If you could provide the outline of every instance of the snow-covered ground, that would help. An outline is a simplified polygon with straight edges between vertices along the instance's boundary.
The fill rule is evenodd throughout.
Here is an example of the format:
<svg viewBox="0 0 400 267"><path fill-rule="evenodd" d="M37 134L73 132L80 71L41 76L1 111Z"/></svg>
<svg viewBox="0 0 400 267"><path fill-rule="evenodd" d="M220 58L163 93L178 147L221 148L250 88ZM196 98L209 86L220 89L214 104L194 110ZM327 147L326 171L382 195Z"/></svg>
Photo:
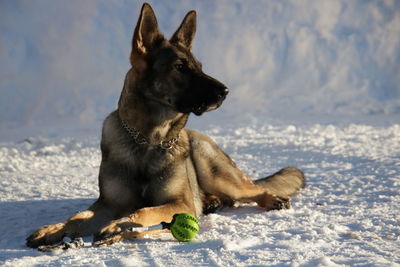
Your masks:
<svg viewBox="0 0 400 267"><path fill-rule="evenodd" d="M288 165L300 167L308 178L307 187L297 196L293 198L293 208L289 210L265 212L252 205L225 209L217 213L200 218L200 231L193 243L179 243L168 234L135 242L124 242L105 248L95 248L90 245L90 238L85 238L85 248L54 253L44 253L25 247L24 240L32 230L45 224L58 222L90 205L98 195L97 188L97 177L100 160L99 137L84 134L73 138L57 136L28 138L0 143L0 266L200 266L343 266L347 265L368 266L400 266L400 125L374 126L351 124L341 126L316 124L307 126L253 124L245 127L213 128L207 131L234 159L242 169L258 178Z"/></svg>

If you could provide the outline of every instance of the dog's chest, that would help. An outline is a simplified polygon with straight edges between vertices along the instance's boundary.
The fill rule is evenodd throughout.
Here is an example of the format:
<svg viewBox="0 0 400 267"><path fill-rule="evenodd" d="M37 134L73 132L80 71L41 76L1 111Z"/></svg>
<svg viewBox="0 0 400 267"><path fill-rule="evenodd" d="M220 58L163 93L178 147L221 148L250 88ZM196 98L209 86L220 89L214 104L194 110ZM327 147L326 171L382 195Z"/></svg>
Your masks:
<svg viewBox="0 0 400 267"><path fill-rule="evenodd" d="M105 198L113 203L118 203L119 206L126 207L130 207L136 209L144 207L157 205L163 202L167 196L164 189L167 178L157 174L151 175L140 172L136 172L128 171L124 175L115 177L109 176L101 182L103 197Z"/></svg>
<svg viewBox="0 0 400 267"><path fill-rule="evenodd" d="M137 153L132 166L134 170L128 178L132 187L135 192L136 196L144 202L151 202L149 204L153 204L159 199L163 198L166 186L171 180L174 173L170 159L161 153L155 152L150 152L146 153Z"/></svg>

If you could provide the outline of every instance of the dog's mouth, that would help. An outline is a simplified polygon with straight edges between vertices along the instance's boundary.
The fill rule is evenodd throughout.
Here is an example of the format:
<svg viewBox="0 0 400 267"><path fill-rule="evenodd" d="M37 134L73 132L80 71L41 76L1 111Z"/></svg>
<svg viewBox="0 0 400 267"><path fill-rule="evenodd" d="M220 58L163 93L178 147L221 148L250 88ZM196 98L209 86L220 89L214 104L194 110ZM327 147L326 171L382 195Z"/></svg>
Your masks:
<svg viewBox="0 0 400 267"><path fill-rule="evenodd" d="M199 116L203 114L205 111L206 113L207 107L205 103L202 103L202 104L193 108L192 111L195 115Z"/></svg>
<svg viewBox="0 0 400 267"><path fill-rule="evenodd" d="M202 115L203 113L211 111L216 109L220 107L225 99L229 91L225 86L219 93L215 94L207 94L205 97L198 94L189 94L177 99L175 103L175 108L178 112L185 113L192 113L198 116Z"/></svg>
<svg viewBox="0 0 400 267"><path fill-rule="evenodd" d="M222 100L220 103L214 104L209 106L204 103L203 103L200 105L193 108L192 111L196 116L199 116L206 112L208 112L216 109L220 107L222 103Z"/></svg>
<svg viewBox="0 0 400 267"><path fill-rule="evenodd" d="M207 103L207 101L201 102L200 103L200 104L194 106L191 110L195 115L199 116L206 112L208 112L216 109L220 107L225 99L227 94L229 93L228 89L224 89L222 93L218 94L215 99L211 103Z"/></svg>

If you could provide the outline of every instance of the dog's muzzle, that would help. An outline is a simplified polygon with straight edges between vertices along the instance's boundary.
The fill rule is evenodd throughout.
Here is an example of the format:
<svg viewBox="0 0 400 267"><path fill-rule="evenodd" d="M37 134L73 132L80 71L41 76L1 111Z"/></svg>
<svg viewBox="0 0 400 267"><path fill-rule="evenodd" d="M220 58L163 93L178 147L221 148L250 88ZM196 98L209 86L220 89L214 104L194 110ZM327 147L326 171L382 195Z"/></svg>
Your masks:
<svg viewBox="0 0 400 267"><path fill-rule="evenodd" d="M195 115L199 116L206 112L214 110L221 106L226 97L229 92L229 88L224 87L219 90L212 98L206 100L193 108L192 111Z"/></svg>

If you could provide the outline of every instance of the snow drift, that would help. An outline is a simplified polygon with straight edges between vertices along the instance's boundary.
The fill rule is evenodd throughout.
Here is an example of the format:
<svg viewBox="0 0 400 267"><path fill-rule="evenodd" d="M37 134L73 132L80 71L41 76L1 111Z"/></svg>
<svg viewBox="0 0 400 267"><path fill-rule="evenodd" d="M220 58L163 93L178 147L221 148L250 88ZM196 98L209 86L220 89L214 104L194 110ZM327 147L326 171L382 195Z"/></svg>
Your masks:
<svg viewBox="0 0 400 267"><path fill-rule="evenodd" d="M376 1L230 1L181 1L150 1L157 15L161 29L168 37L174 32L187 11L194 9L198 11L198 28L193 52L203 63L205 71L218 78L231 89L231 94L220 111L226 117L242 117L249 113L273 117L288 118L310 116L314 114L335 115L341 117L375 114L400 114L400 2L394 0ZM116 104L129 63L128 58L132 34L142 3L129 1L99 1L89 0L82 3L43 0L38 2L5 0L0 2L0 59L2 63L0 70L0 125L59 121L61 117L86 122L101 120Z"/></svg>

